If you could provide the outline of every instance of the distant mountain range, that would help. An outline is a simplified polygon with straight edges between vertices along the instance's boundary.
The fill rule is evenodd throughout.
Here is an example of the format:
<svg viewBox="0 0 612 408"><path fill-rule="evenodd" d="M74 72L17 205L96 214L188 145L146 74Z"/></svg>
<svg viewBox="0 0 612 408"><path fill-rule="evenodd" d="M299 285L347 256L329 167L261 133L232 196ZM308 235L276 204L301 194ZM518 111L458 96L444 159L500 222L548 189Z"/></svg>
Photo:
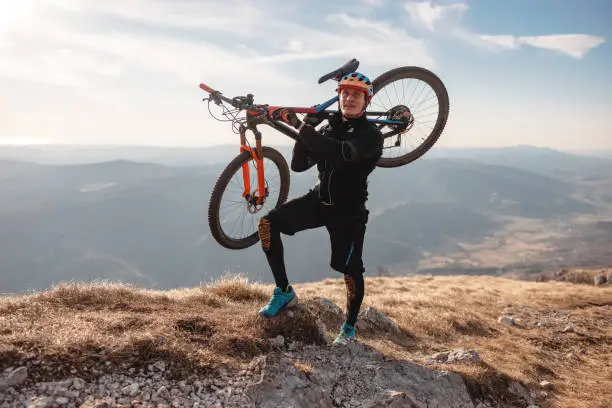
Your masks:
<svg viewBox="0 0 612 408"><path fill-rule="evenodd" d="M222 169L237 153L235 146L197 149L57 147L0 147L0 292L15 292L46 287L61 280L104 279L129 281L143 286L164 288L190 286L220 276L224 271L241 272L253 279L271 282L271 276L259 245L240 251L225 250L211 239L206 220L206 211L212 187ZM596 214L603 194L611 194L609 190L591 190L582 181L612 176L612 160L522 146L508 149L436 149L415 163L395 169L377 168L370 179L370 220L364 253L369 274L384 266L401 265L417 270L423 257L455 251L459 242L478 242L504 228L504 217L515 216L543 220L564 220L576 214ZM292 281L314 281L337 274L328 267L329 252L327 233L323 228L284 238L288 273ZM292 173L290 198L303 194L315 183L316 171L312 169L302 174ZM280 150L290 162L291 146L282 146Z"/></svg>
<svg viewBox="0 0 612 408"><path fill-rule="evenodd" d="M59 145L0 146L0 158L13 159L45 164L79 164L121 160L143 163L154 163L172 166L199 166L209 164L224 164L239 151L236 143L209 147L188 147L120 146ZM524 145L499 148L456 148L434 147L419 161L437 158L457 158L474 159L500 165L525 166L525 170L548 171L557 167L564 171L569 171L583 168L590 169L598 169L602 166L607 167L612 156L612 150L565 152L549 148ZM288 158L291 152L292 145L274 145Z"/></svg>

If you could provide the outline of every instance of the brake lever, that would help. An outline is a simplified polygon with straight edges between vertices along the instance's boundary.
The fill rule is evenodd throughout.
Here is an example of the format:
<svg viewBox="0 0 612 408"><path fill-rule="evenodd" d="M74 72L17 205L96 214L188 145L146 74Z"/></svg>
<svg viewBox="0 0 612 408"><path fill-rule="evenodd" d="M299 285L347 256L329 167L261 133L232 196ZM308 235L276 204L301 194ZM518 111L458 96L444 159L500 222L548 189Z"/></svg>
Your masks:
<svg viewBox="0 0 612 408"><path fill-rule="evenodd" d="M213 100L215 104L220 105L222 102L219 91L213 91L210 95L210 96Z"/></svg>

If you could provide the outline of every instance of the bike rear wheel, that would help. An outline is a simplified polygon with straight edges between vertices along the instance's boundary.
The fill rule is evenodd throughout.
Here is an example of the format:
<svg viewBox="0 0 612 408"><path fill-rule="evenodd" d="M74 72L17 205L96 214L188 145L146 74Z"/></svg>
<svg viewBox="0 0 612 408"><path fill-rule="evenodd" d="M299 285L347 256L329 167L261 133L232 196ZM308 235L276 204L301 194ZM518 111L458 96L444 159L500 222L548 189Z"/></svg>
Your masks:
<svg viewBox="0 0 612 408"><path fill-rule="evenodd" d="M280 152L270 147L263 146L262 151L265 173L265 185L268 194L263 205L257 206L243 196L243 175L242 168L245 163L249 166L251 193L257 193L257 175L256 162L249 151L243 151L229 163L220 175L213 189L209 203L208 214L209 228L214 239L222 246L229 249L243 249L254 245L259 239L257 228L259 219L270 210L283 204L287 200L290 184L290 176L288 164ZM224 213L226 200L231 211L228 215Z"/></svg>
<svg viewBox="0 0 612 408"><path fill-rule="evenodd" d="M396 128L392 125L378 124L385 137L383 155L376 164L380 167L395 167L407 164L417 159L427 152L438 140L447 122L449 111L449 97L445 86L439 77L427 69L409 66L397 68L386 72L377 77L373 82L374 95L368 108L369 112L385 112L385 116L375 116L368 114L368 118L389 119L394 119L394 115L403 114L411 115L412 123L401 133L393 135Z"/></svg>

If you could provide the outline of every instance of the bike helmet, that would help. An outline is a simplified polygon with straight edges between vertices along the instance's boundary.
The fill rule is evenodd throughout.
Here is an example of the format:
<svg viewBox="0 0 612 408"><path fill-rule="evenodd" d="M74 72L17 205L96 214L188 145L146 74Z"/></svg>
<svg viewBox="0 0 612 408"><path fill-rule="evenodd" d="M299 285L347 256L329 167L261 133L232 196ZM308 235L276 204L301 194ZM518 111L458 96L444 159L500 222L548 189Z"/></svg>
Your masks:
<svg viewBox="0 0 612 408"><path fill-rule="evenodd" d="M340 93L341 89L346 88L353 88L357 89L362 90L366 93L366 106L373 95L373 88L372 83L368 77L362 74L357 72L353 72L342 77L338 85L337 92Z"/></svg>

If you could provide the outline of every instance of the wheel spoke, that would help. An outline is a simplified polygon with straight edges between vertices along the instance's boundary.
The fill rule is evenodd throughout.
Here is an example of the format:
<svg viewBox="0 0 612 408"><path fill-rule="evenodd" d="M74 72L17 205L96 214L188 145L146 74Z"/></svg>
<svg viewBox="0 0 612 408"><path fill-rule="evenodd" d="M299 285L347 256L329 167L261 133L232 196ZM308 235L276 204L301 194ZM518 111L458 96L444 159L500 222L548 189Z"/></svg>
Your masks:
<svg viewBox="0 0 612 408"><path fill-rule="evenodd" d="M404 130L396 129L396 125L380 124L380 128L384 135L388 135L385 140L383 154L377 165L384 167L393 167L405 164L414 160L424 154L437 140L445 126L448 114L448 96L444 85L439 78L429 71L421 68L409 67L393 70L383 74L374 80L375 93L371 102L372 110L380 111L381 107L388 114L380 118L389 119L394 119L406 117L408 110L412 116L412 123L408 122ZM398 130L402 132L397 135Z"/></svg>

